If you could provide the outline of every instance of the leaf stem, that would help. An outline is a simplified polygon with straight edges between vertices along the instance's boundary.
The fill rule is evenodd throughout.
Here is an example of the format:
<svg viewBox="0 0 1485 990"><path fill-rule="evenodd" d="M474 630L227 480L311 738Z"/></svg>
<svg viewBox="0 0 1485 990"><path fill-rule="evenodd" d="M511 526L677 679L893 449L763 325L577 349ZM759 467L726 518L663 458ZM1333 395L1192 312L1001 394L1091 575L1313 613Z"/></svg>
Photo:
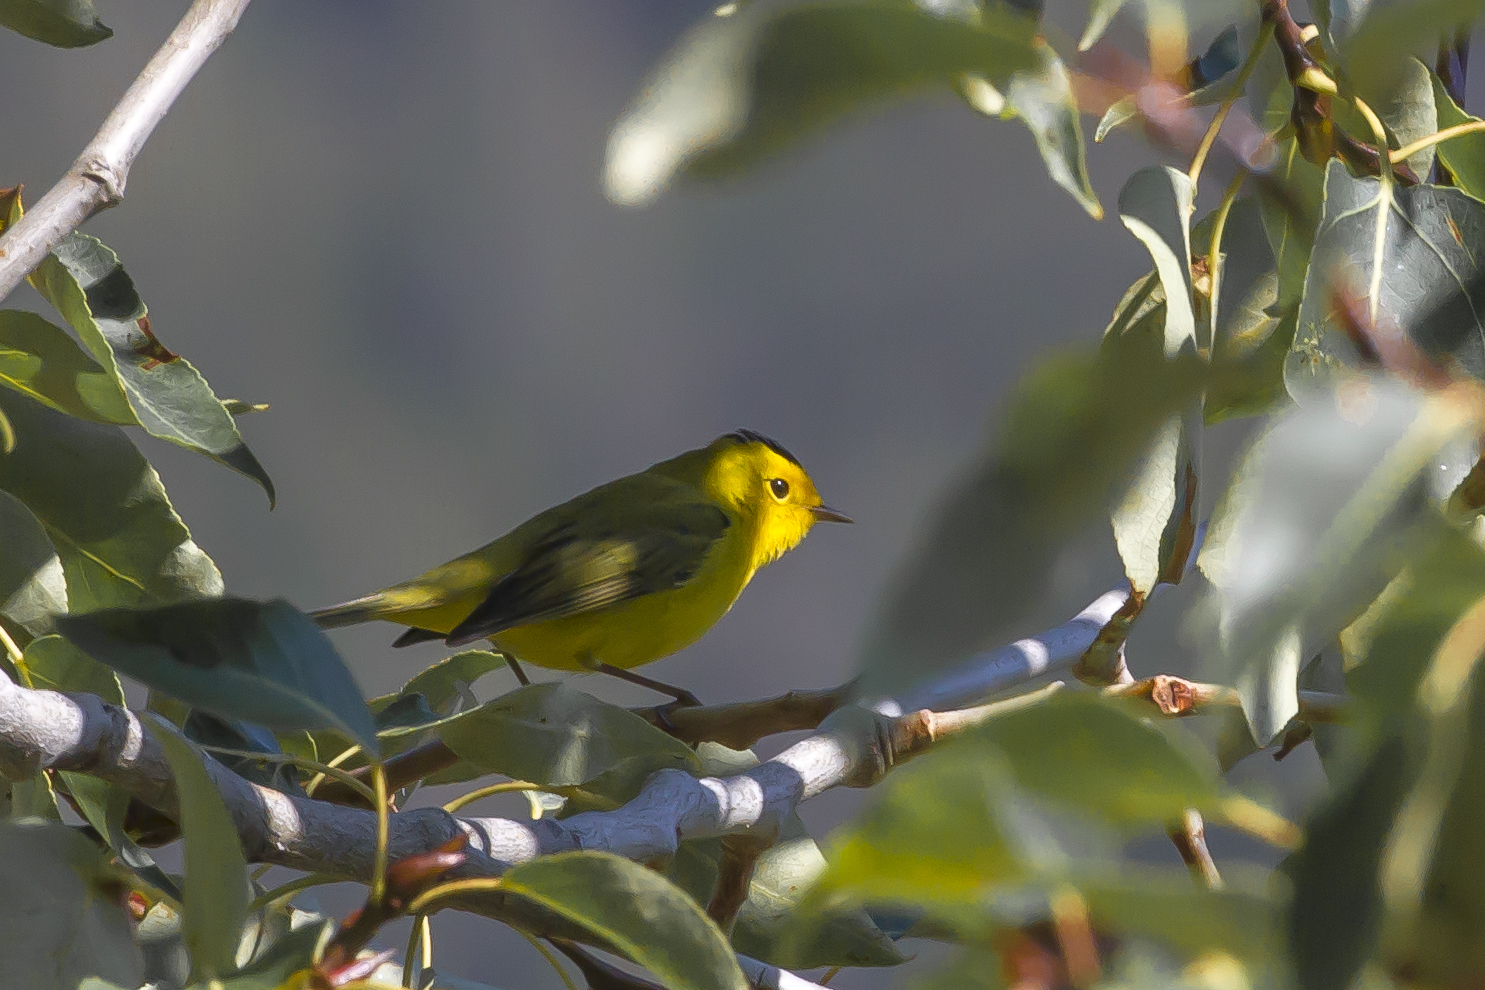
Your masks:
<svg viewBox="0 0 1485 990"><path fill-rule="evenodd" d="M403 990L412 990L413 968L415 960L421 960L421 970L425 971L432 966L431 928L428 916L420 913L414 920L404 959L402 985Z"/></svg>
<svg viewBox="0 0 1485 990"><path fill-rule="evenodd" d="M1390 153L1390 161L1394 163L1404 161L1428 147L1471 133L1485 131L1485 120L1475 120L1445 128L1420 138Z"/></svg>
<svg viewBox="0 0 1485 990"><path fill-rule="evenodd" d="M571 788L556 788L523 781L507 781L476 789L459 796L442 806L444 811L452 814L472 803L487 797L503 793L530 791L538 791L566 797Z"/></svg>
<svg viewBox="0 0 1485 990"><path fill-rule="evenodd" d="M1214 357L1217 345L1218 311L1220 286L1221 244L1229 214L1237 196L1247 176L1247 171L1239 171L1229 184L1214 217L1212 234L1207 259L1210 282L1209 301L1210 339Z"/></svg>
<svg viewBox="0 0 1485 990"><path fill-rule="evenodd" d="M309 758L285 753L266 753L205 744L199 744L201 749L213 753L280 764L289 764L317 772L316 780L327 777L340 781L355 790L369 801L375 799L373 790L349 772L337 769L334 765L320 763Z"/></svg>
<svg viewBox="0 0 1485 990"><path fill-rule="evenodd" d="M372 773L375 795L375 804L377 819L376 845L370 899L373 904L381 904L385 896L387 883L386 878L389 848L389 816L386 772L381 762L377 761L373 764Z"/></svg>
<svg viewBox="0 0 1485 990"><path fill-rule="evenodd" d="M465 893L490 892L501 889L504 885L503 880L497 876L493 878L471 878L453 881L438 885L422 893L410 903L406 909L406 913L415 914L427 913L429 907L437 901Z"/></svg>
<svg viewBox="0 0 1485 990"><path fill-rule="evenodd" d="M1233 82L1230 93L1225 97L1203 136L1194 156L1188 174L1194 190L1206 160L1230 111L1242 94L1247 82L1256 68L1264 49L1275 28L1271 21L1264 20L1245 60Z"/></svg>
<svg viewBox="0 0 1485 990"><path fill-rule="evenodd" d="M306 795L312 797L317 789L330 774L326 771L334 769L361 752L361 745L353 745L335 757L325 765L326 770L319 773L305 786ZM358 780L356 781L364 790L365 786Z"/></svg>
<svg viewBox="0 0 1485 990"><path fill-rule="evenodd" d="M1379 188L1378 193L1378 215L1374 240L1371 277L1368 292L1369 318L1374 324L1378 318L1382 273L1385 254L1386 232L1391 206L1394 180L1390 159L1384 158L1388 144L1385 129L1380 119L1364 100L1353 94L1349 94L1350 101L1364 118L1373 132L1379 157L1384 157L1383 166L1378 169Z"/></svg>
<svg viewBox="0 0 1485 990"><path fill-rule="evenodd" d="M538 939L522 929L516 927L515 931L519 934L540 953L551 967L558 975L567 990L580 990L561 965L559 961L549 948Z"/></svg>
<svg viewBox="0 0 1485 990"><path fill-rule="evenodd" d="M256 913L275 901L290 897L304 890L314 887L344 882L344 878L319 874L308 874L266 891L250 902L247 911L248 916Z"/></svg>
<svg viewBox="0 0 1485 990"><path fill-rule="evenodd" d="M24 662L23 652L3 624L0 624L0 642L3 642L6 653L25 683L24 686L28 688L34 688Z"/></svg>

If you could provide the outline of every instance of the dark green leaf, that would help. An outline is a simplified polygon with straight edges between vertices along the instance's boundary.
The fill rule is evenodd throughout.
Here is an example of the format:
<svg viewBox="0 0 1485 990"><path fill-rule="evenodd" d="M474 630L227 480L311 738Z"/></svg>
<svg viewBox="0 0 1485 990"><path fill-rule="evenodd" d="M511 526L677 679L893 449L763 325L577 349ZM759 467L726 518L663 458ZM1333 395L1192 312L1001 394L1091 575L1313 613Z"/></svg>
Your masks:
<svg viewBox="0 0 1485 990"><path fill-rule="evenodd" d="M233 820L196 750L162 720L154 719L154 735L164 750L174 775L180 807L185 863L183 931L197 976L210 977L225 975L234 969L241 934L247 917L248 889L245 874L246 864Z"/></svg>
<svg viewBox="0 0 1485 990"><path fill-rule="evenodd" d="M60 822L61 816L49 776L44 773L39 773L28 779L10 782L0 787L0 796L4 799L3 805L4 817L12 819L40 819Z"/></svg>
<svg viewBox="0 0 1485 990"><path fill-rule="evenodd" d="M98 19L93 0L0 0L0 24L30 38L58 47L71 48L91 45L111 37L113 32Z"/></svg>
<svg viewBox="0 0 1485 990"><path fill-rule="evenodd" d="M503 875L502 889L538 903L601 938L609 946L652 972L671 990L746 990L747 983L723 934L685 894L658 875L631 861L606 853L576 852L544 857L518 865Z"/></svg>
<svg viewBox="0 0 1485 990"><path fill-rule="evenodd" d="M1485 132L1478 131L1455 137L1436 146L1438 158L1453 176L1457 186L1478 199L1485 199ZM1441 130L1479 120L1466 113L1457 106L1440 80L1436 76L1431 78L1437 115L1437 126Z"/></svg>
<svg viewBox="0 0 1485 990"><path fill-rule="evenodd" d="M1276 163L1272 173L1276 184L1265 188L1260 200L1263 223L1278 272L1279 281L1276 305L1280 312L1297 311L1303 297L1324 196L1325 172L1303 157L1295 139L1291 138L1280 145Z"/></svg>
<svg viewBox="0 0 1485 990"><path fill-rule="evenodd" d="M101 975L133 989L143 980L141 956L131 937L131 925L119 902L118 876L88 840L59 824L0 822L0 888L9 895L0 900L0 987L49 990L75 987L86 975Z"/></svg>
<svg viewBox="0 0 1485 990"><path fill-rule="evenodd" d="M51 629L53 617L67 611L67 586L62 564L43 527L26 506L4 491L0 491L0 545L5 548L0 557L0 614L33 635L43 634Z"/></svg>
<svg viewBox="0 0 1485 990"><path fill-rule="evenodd" d="M650 76L615 127L608 146L606 185L610 197L623 204L650 201L680 171L703 176L734 172L855 110L918 91L951 91L965 75L979 76L1004 93L1016 71L1037 72L1040 60L1035 20L1002 4L988 4L968 17L937 16L909 0L819 0L790 6L747 4L724 16L710 16L683 37Z"/></svg>
<svg viewBox="0 0 1485 990"><path fill-rule="evenodd" d="M119 425L136 425L138 421L116 378L95 361L64 331L39 315L19 310L0 310L0 382L33 399L60 411L94 421Z"/></svg>
<svg viewBox="0 0 1485 990"><path fill-rule="evenodd" d="M599 700L559 682L546 682L519 689L442 723L437 732L453 752L483 770L549 786L581 786L619 800L628 800L651 773L662 768L693 769L699 764L693 750L631 711Z"/></svg>
<svg viewBox="0 0 1485 990"><path fill-rule="evenodd" d="M71 611L164 602L222 593L222 579L214 564L190 538L190 534L169 503L158 476L119 427L95 424L64 415L0 388L0 409L13 420L19 436L15 451L0 459L0 488L25 504L41 523L62 561Z"/></svg>
<svg viewBox="0 0 1485 990"><path fill-rule="evenodd" d="M471 690L473 684L487 673L508 668L505 659L498 654L480 650L467 650L447 657L416 675L405 684L399 694L403 696L419 694L425 698L428 706L441 715L451 714L456 701L462 700L471 708L476 703Z"/></svg>
<svg viewBox="0 0 1485 990"><path fill-rule="evenodd" d="M97 362L118 381L138 421L151 434L205 454L260 483L273 503L273 484L238 432L233 417L191 363L170 351L154 336L145 305L115 253L95 238L75 232L64 238L31 277L32 283L76 331Z"/></svg>
<svg viewBox="0 0 1485 990"><path fill-rule="evenodd" d="M231 597L139 610L114 609L59 619L59 631L95 658L157 690L226 719L238 719L277 730L334 729L361 744L370 755L378 752L374 723L351 674L324 633L311 620L283 601L260 603Z"/></svg>
<svg viewBox="0 0 1485 990"><path fill-rule="evenodd" d="M1297 711L1297 677L1301 664L1333 640L1378 595L1438 523L1426 496L1440 455L1478 428L1472 411L1452 404L1448 398L1428 398L1388 379L1353 382L1339 397L1312 402L1277 420L1253 445L1213 518L1198 564L1215 586L1217 650L1244 699L1244 708L1256 740L1262 745L1273 739Z"/></svg>

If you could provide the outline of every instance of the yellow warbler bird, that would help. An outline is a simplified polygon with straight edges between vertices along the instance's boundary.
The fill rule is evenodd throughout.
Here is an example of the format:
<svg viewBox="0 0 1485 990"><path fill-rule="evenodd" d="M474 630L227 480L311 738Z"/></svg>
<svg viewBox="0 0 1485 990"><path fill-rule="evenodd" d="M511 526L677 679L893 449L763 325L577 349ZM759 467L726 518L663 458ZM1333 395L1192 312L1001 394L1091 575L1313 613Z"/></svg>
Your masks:
<svg viewBox="0 0 1485 990"><path fill-rule="evenodd" d="M825 505L799 461L778 443L756 432L740 430L637 473L608 483L543 512L493 542L416 577L373 594L312 613L322 627L330 628L381 619L410 627L395 643L396 647L439 638L454 648L487 638L508 657L557 670L603 671L694 703L691 695L629 671L667 656L695 642L727 612L757 571L798 544L817 521L851 522L848 517Z"/></svg>

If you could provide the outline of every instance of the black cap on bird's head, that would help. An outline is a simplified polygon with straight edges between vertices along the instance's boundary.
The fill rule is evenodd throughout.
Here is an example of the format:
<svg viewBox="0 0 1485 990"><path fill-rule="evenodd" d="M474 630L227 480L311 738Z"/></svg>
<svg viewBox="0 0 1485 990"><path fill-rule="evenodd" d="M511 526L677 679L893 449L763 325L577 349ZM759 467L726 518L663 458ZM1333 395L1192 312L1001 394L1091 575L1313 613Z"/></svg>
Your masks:
<svg viewBox="0 0 1485 990"><path fill-rule="evenodd" d="M783 458L799 467L803 467L799 460L779 442L761 433L745 429L740 429L724 435L725 438L729 438L741 443L756 443L764 445Z"/></svg>

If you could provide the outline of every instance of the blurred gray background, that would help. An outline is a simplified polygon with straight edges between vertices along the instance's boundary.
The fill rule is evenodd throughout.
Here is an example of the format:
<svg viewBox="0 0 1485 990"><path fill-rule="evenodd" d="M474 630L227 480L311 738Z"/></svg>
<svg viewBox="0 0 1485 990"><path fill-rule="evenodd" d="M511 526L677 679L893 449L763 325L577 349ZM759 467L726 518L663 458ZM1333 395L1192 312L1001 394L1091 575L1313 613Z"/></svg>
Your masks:
<svg viewBox="0 0 1485 990"><path fill-rule="evenodd" d="M1123 290L1150 267L1142 247L1112 218L1096 224L1048 180L1023 126L979 118L947 96L895 106L853 121L739 182L682 189L639 211L606 202L599 184L607 131L652 63L711 4L692 0L258 0L149 142L130 179L126 202L86 227L118 251L148 304L159 338L198 365L219 394L273 405L239 425L279 488L276 512L253 484L200 457L138 434L196 539L219 563L231 592L322 606L396 581L493 538L543 508L741 426L772 434L800 456L828 501L856 516L855 527L826 527L759 576L731 613L698 646L645 670L717 702L838 683L852 675L858 634L890 569L941 489L981 442L987 417L1037 355L1055 346L1096 341ZM117 35L92 49L62 52L0 31L0 92L6 93L0 186L23 182L34 201L65 169L185 8L186 2L103 3L100 12ZM524 942L478 918L440 916L436 944L440 968L509 988L560 986ZM388 692L441 653L434 647L392 652L393 627L376 625L335 635L368 695ZM1155 156L1137 137L1119 135L1089 152L1096 187L1111 212L1123 176ZM1055 607L1074 610L1120 577L1105 533L1090 564L1065 571ZM1131 660L1138 674L1188 666L1167 632ZM826 795L805 809L822 833L858 802L856 794ZM1280 767L1306 790L1319 772L1307 749ZM583 686L627 702L645 695L591 679ZM1175 629L1181 604L1175 595L1151 619ZM842 975L841 987L886 986L885 975ZM343 913L354 893L329 890L320 903ZM1067 3L1058 16L1076 31L1085 8ZM9 305L46 310L27 287ZM1216 450L1230 450L1241 429L1215 435Z"/></svg>

